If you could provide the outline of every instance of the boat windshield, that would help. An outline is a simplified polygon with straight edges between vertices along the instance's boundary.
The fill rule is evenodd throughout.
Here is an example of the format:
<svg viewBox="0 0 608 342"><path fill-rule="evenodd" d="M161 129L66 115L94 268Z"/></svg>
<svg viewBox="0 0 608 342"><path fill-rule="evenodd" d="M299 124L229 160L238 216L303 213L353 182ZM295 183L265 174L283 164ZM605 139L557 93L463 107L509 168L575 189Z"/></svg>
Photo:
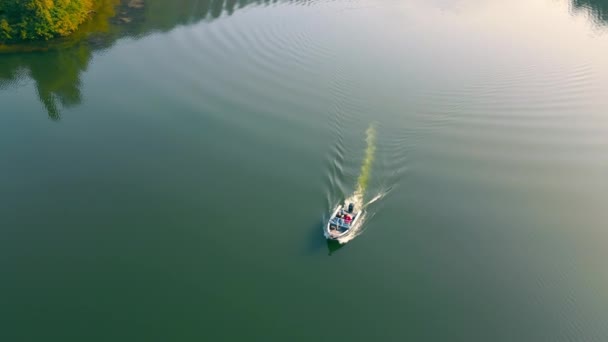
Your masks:
<svg viewBox="0 0 608 342"><path fill-rule="evenodd" d="M332 217L331 223L332 223L344 228L349 228L352 221L353 220L348 220L348 221L341 218L335 217L333 219Z"/></svg>

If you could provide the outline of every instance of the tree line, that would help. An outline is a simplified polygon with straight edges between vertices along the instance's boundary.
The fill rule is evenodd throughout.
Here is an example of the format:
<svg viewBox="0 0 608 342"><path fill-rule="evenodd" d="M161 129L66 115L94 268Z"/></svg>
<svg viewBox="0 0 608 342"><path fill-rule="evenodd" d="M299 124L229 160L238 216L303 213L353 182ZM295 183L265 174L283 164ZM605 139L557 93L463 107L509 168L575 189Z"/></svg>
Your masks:
<svg viewBox="0 0 608 342"><path fill-rule="evenodd" d="M84 22L92 16L96 9L94 0L0 0L0 42L10 42L40 40L48 40L57 37L66 36L72 33Z"/></svg>

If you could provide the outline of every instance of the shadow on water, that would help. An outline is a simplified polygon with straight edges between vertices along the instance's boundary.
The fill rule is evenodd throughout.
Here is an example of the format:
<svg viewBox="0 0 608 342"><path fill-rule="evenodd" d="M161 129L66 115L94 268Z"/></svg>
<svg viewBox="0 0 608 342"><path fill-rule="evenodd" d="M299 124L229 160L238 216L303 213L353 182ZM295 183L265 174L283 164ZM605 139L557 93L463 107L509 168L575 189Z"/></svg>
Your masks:
<svg viewBox="0 0 608 342"><path fill-rule="evenodd" d="M597 25L603 26L608 25L608 0L571 0L571 6L574 12L581 10L587 11L591 20Z"/></svg>
<svg viewBox="0 0 608 342"><path fill-rule="evenodd" d="M331 256L335 252L339 250L345 246L345 244L340 244L339 242L326 239L323 234L323 228L324 222L317 222L309 228L310 235L308 239L309 242L306 249L306 254L314 254L320 251L325 245L328 251L328 255Z"/></svg>
<svg viewBox="0 0 608 342"><path fill-rule="evenodd" d="M330 256L334 253L341 249L346 245L344 244L340 244L339 242L331 240L326 240L326 243L328 251L328 255Z"/></svg>
<svg viewBox="0 0 608 342"><path fill-rule="evenodd" d="M309 231L310 233L306 250L306 254L314 254L320 251L325 245L328 251L328 255L331 256L335 252L339 250L345 246L345 244L340 244L339 242L326 239L323 234L323 229L325 222L324 220L311 225Z"/></svg>
<svg viewBox="0 0 608 342"><path fill-rule="evenodd" d="M39 101L43 104L50 119L58 121L61 117L61 109L80 104L81 100L81 73L86 70L95 52L104 50L112 46L119 39L125 37L142 37L155 32L166 32L180 25L194 24L202 20L214 20L224 15L231 16L236 10L252 4L261 5L274 3L278 1L225 0L104 0L99 7L97 16L68 38L45 42L31 43L15 46L0 46L0 90L21 84L23 80L30 78L34 81ZM309 1L287 1L297 3L306 3Z"/></svg>

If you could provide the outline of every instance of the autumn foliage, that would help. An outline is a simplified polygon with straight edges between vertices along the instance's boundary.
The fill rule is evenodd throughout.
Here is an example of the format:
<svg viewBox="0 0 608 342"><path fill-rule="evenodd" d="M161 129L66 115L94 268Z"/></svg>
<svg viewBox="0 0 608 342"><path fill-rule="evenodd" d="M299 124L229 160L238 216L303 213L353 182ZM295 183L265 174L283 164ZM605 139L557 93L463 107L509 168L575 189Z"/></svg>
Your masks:
<svg viewBox="0 0 608 342"><path fill-rule="evenodd" d="M0 42L4 42L34 40L47 40L55 37L66 36L72 33L85 21L91 16L94 9L94 0L0 0Z"/></svg>

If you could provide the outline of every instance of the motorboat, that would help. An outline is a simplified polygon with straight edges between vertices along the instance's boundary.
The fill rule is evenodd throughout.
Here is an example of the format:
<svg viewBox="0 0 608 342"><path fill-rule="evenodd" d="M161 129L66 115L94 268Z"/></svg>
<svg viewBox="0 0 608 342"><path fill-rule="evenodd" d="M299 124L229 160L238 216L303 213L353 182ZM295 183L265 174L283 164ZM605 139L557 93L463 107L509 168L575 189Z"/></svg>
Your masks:
<svg viewBox="0 0 608 342"><path fill-rule="evenodd" d="M356 209L354 203L349 203L347 207L345 202L343 205L338 205L331 215L325 227L324 233L327 239L332 240L338 240L343 237L348 235L356 225L363 212Z"/></svg>

